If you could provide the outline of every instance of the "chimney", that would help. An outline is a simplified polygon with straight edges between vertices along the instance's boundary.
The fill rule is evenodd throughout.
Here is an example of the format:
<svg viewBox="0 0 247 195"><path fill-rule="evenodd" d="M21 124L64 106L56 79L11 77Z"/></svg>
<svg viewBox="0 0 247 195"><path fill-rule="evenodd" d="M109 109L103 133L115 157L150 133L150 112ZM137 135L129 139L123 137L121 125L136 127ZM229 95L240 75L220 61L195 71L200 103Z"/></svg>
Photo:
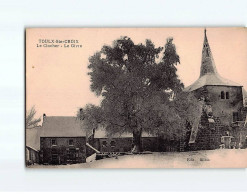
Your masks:
<svg viewBox="0 0 247 195"><path fill-rule="evenodd" d="M79 111L80 116L80 120L84 120L84 118L83 109L81 107Z"/></svg>
<svg viewBox="0 0 247 195"><path fill-rule="evenodd" d="M46 115L44 112L43 117L43 123L45 121Z"/></svg>

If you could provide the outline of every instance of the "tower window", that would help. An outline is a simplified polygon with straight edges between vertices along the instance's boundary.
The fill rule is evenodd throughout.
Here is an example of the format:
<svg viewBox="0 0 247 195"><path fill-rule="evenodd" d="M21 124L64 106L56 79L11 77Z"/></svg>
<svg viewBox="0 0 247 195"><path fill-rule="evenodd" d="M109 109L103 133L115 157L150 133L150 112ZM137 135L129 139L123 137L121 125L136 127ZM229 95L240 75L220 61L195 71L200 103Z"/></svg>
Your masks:
<svg viewBox="0 0 247 195"><path fill-rule="evenodd" d="M229 92L226 92L226 99L229 99Z"/></svg>
<svg viewBox="0 0 247 195"><path fill-rule="evenodd" d="M221 99L225 99L225 95L224 91L221 91Z"/></svg>

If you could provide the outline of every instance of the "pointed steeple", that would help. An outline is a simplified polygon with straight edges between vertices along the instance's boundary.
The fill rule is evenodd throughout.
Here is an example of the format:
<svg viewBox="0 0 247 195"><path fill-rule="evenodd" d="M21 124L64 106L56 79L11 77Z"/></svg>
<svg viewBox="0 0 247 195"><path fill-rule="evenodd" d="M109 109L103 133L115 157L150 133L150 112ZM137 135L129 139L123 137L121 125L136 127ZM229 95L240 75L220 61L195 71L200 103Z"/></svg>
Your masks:
<svg viewBox="0 0 247 195"><path fill-rule="evenodd" d="M202 59L201 64L200 77L192 84L184 89L184 91L193 91L204 86L229 86L242 87L242 85L240 85L237 83L231 81L220 76L217 71L215 65L211 50L209 45L206 33L206 28L204 31L204 40L202 52Z"/></svg>
<svg viewBox="0 0 247 195"><path fill-rule="evenodd" d="M204 31L204 40L202 52L202 59L201 64L200 77L201 77L207 74L217 74L217 72L214 61L208 41L206 33L206 28Z"/></svg>

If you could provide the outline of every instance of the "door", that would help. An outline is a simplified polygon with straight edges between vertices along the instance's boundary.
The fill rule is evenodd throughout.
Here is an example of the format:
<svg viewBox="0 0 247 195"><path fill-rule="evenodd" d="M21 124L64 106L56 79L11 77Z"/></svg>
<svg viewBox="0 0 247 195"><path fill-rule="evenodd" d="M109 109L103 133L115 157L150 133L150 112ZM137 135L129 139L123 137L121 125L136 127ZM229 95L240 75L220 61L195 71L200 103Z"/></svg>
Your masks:
<svg viewBox="0 0 247 195"><path fill-rule="evenodd" d="M51 160L51 164L55 164L55 165L59 164L58 154L54 153L52 153Z"/></svg>
<svg viewBox="0 0 247 195"><path fill-rule="evenodd" d="M67 162L73 163L76 162L76 149L74 148L69 148L69 150L67 152Z"/></svg>

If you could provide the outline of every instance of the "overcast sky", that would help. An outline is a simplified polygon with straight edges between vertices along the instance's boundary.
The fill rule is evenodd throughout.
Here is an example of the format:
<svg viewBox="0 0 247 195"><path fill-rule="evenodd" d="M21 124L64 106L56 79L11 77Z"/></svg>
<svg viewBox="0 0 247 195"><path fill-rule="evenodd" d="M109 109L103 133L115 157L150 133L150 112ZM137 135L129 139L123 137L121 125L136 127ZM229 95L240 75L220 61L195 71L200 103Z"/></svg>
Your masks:
<svg viewBox="0 0 247 195"><path fill-rule="evenodd" d="M198 79L200 73L201 55L204 36L204 28L128 28L109 28L101 29L93 28L89 29L83 28L64 29L60 28L54 29L49 29L35 29L27 30L26 43L26 90L27 106L28 110L34 104L37 111L37 116L41 116L44 112L49 116L72 116L76 114L77 109L84 106L88 103L99 104L100 100L90 90L90 82L87 74L88 58L101 49L104 44L111 45L113 40L120 38L122 36L129 36L136 44L145 42L145 39L151 39L155 46L164 46L168 37L173 37L181 63L178 66L178 75L186 87ZM243 28L207 28L207 36L213 55L218 72L223 77L229 79L242 85L247 89L247 30ZM65 40L69 39L78 40L83 48L66 48L62 47L54 48L44 48L36 47L40 39L58 39Z"/></svg>

